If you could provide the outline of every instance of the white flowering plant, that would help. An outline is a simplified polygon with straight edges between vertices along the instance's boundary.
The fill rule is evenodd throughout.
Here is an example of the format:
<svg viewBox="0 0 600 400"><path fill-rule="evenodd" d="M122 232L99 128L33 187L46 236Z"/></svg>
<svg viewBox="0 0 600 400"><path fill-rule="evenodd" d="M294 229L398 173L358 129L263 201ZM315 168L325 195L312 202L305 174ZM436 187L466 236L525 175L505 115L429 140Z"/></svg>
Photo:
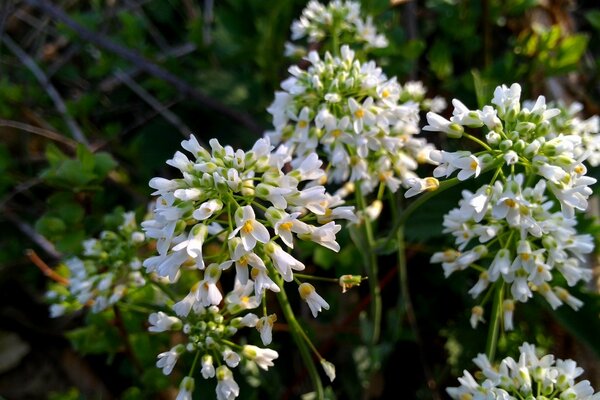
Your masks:
<svg viewBox="0 0 600 400"><path fill-rule="evenodd" d="M185 135L185 140L160 137L153 131L117 154L124 158L137 148L147 165L129 177L105 153L92 154L109 143L78 144L74 161L54 147L46 151L53 168L44 173L72 194L53 197L47 206L58 208L39 223L37 240L59 263L55 271L30 251L29 258L52 280L45 296L54 325L79 326L67 334L78 351L85 354L106 354L132 387L115 390L115 397L197 399L304 398L309 399L406 397L472 399L597 399L594 363L571 354L563 360L539 352L567 354L559 339L575 337L600 355L597 340L600 304L593 267L600 227L593 213L596 168L600 163L599 117L582 117L593 108L555 96L523 100L523 92L543 93L516 70L512 84L512 73L493 75L501 67L489 65L490 35L487 25L482 56L487 64L482 74L475 70L452 81L452 67L442 65L458 51L447 46L449 38L472 29L448 23L448 17L459 21L461 6L450 2L392 2L387 13L369 15L384 5L335 0L326 3L310 0L291 25L291 36L280 56L292 65L279 72L268 40L250 57L265 74L244 86L224 89L230 76L211 58L212 73L198 72L204 84L224 99L222 104L158 68L142 69L168 78L174 87L229 117L212 139L212 119L202 117L194 134L175 114L131 80L138 71L119 71L115 76ZM228 6L204 2L202 24L191 23L193 47L202 35L202 52L210 53L213 45L224 55L248 44L232 40ZM116 193L96 194L102 178L121 188L138 213L116 211L117 224L102 225L97 218L82 218ZM247 100L273 122L267 129L229 107L251 87L269 85L268 98ZM417 10L440 13L448 38L415 39L421 28L413 25ZM295 6L283 3L264 7L257 28L277 43L274 26ZM409 75L394 54L411 51L425 55ZM449 109L441 94L470 92L472 78L479 106L454 98ZM506 22L497 2L484 2L481 12L501 27ZM229 119L256 131L259 137L239 135ZM138 196L129 178L141 178L146 194ZM465 58L479 41L463 39ZM61 239L59 254L42 234ZM421 29L426 38L437 30L426 24ZM532 42L517 50L527 52L538 45ZM502 66L511 66L512 47ZM468 373L472 356L478 372ZM144 66L140 54L129 57ZM280 73L285 77L273 95ZM213 20L212 11L226 9ZM83 227L92 239L75 230ZM133 24L125 14L122 25ZM52 132L35 131L53 139Z"/></svg>

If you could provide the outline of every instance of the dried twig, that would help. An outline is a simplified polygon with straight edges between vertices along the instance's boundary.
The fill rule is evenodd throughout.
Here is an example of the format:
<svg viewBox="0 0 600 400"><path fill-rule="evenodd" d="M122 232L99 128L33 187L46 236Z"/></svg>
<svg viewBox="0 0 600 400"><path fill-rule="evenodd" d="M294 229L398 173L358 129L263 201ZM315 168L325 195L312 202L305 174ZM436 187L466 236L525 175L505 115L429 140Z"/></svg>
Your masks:
<svg viewBox="0 0 600 400"><path fill-rule="evenodd" d="M156 57L157 61L163 61L169 58L178 58L193 52L198 48L194 43L186 43L184 44L170 49L161 54ZM103 92L110 92L123 82L114 76L103 79L98 86L99 90ZM122 72L132 79L142 71L142 68L138 67L134 67L129 70Z"/></svg>
<svg viewBox="0 0 600 400"><path fill-rule="evenodd" d="M62 258L61 253L57 251L53 244L49 241L43 236L37 233L33 227L27 223L21 220L15 215L11 212L7 210L3 210L3 216L17 227L22 233L28 237L37 245L45 251L48 255L57 260Z"/></svg>
<svg viewBox="0 0 600 400"><path fill-rule="evenodd" d="M198 101L207 107L228 117L242 125L255 134L261 134L263 130L261 126L247 113L235 110L216 100L210 97L204 93L192 87L186 82L173 74L147 59L136 51L116 43L104 35L88 30L68 16L63 10L46 0L23 0L27 4L37 7L56 20L63 23L75 31L81 38L117 55L139 67L148 73L173 85L175 89Z"/></svg>
<svg viewBox="0 0 600 400"><path fill-rule="evenodd" d="M26 255L31 261L34 264L41 270L44 275L57 282L63 285L69 285L69 280L62 276L57 273L51 268L37 255L35 251L31 249L27 249L25 252Z"/></svg>
<svg viewBox="0 0 600 400"><path fill-rule="evenodd" d="M15 43L11 38L6 35L2 35L2 41L15 56L29 69L52 100L57 110L62 116L74 139L81 143L88 145L88 141L74 119L68 114L66 106L61 96L44 73L30 56Z"/></svg>
<svg viewBox="0 0 600 400"><path fill-rule="evenodd" d="M159 101L125 73L119 70L117 70L114 75L119 79L156 111L162 115L165 119L177 128L184 137L189 137L191 130L181 119L162 104Z"/></svg>
<svg viewBox="0 0 600 400"><path fill-rule="evenodd" d="M77 142L56 132L43 128L38 127L28 124L17 121L0 119L0 127L8 127L17 129L35 134L64 144L74 149L77 145Z"/></svg>

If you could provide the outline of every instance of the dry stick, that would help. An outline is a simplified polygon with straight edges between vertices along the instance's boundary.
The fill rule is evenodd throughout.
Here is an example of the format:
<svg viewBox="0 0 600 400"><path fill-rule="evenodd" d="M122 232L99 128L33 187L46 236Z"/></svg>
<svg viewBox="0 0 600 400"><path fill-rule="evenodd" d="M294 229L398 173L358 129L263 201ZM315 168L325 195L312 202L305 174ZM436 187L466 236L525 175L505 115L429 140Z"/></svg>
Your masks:
<svg viewBox="0 0 600 400"><path fill-rule="evenodd" d="M162 104L153 96L149 93L126 74L118 69L114 75L119 79L157 112L161 114L166 120L176 127L185 138L189 137L191 130L181 119Z"/></svg>
<svg viewBox="0 0 600 400"><path fill-rule="evenodd" d="M24 0L25 3L40 9L53 18L63 23L75 31L81 38L117 55L139 67L148 73L171 84L179 91L198 101L207 107L224 115L232 119L242 125L255 134L262 134L263 128L257 124L249 114L232 109L219 101L212 98L200 91L192 87L186 82L178 77L150 61L137 52L114 42L104 35L88 30L69 17L63 10L46 0Z"/></svg>
<svg viewBox="0 0 600 400"><path fill-rule="evenodd" d="M53 244L49 241L43 236L36 232L32 226L25 222L19 219L17 216L5 209L3 212L4 217L16 226L21 232L27 236L50 256L55 259L61 259L62 257L61 253L57 251Z"/></svg>
<svg viewBox="0 0 600 400"><path fill-rule="evenodd" d="M156 57L157 61L163 61L171 57L178 58L193 52L198 48L194 43L185 43L182 45L171 48ZM113 75L101 81L98 86L98 89L103 92L109 92L113 90L118 86L124 82ZM132 79L142 71L142 69L138 67L134 67L129 70L122 72Z"/></svg>
<svg viewBox="0 0 600 400"><path fill-rule="evenodd" d="M43 128L38 127L17 121L0 119L0 127L8 127L17 129L35 134L64 144L72 148L76 148L77 142L62 135L56 132Z"/></svg>
<svg viewBox="0 0 600 400"><path fill-rule="evenodd" d="M27 249L25 252L26 255L31 261L34 264L41 270L44 275L57 282L65 286L69 284L69 280L62 276L57 273L51 268L37 255L35 251L31 249Z"/></svg>
<svg viewBox="0 0 600 400"><path fill-rule="evenodd" d="M57 110L61 115L72 134L73 138L79 142L88 145L88 141L74 119L68 114L66 106L61 96L44 73L30 56L17 45L11 38L6 35L2 35L2 41L16 57L29 69L52 100Z"/></svg>

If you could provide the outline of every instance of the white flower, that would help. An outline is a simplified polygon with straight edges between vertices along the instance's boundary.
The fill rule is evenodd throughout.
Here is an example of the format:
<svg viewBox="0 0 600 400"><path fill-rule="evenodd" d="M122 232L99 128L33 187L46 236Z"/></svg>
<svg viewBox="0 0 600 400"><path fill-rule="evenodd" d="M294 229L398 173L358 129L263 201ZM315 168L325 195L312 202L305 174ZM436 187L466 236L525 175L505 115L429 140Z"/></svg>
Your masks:
<svg viewBox="0 0 600 400"><path fill-rule="evenodd" d="M176 400L192 400L192 393L194 389L194 380L192 377L186 376L188 377L184 377L180 384L180 390L176 398Z"/></svg>
<svg viewBox="0 0 600 400"><path fill-rule="evenodd" d="M237 367L241 359L240 355L230 349L225 349L222 353L223 360L224 360L229 367L233 368Z"/></svg>
<svg viewBox="0 0 600 400"><path fill-rule="evenodd" d="M404 196L407 198L414 196L421 193L425 191L433 191L438 189L439 185L439 181L435 178L431 177L428 177L423 179L419 178L408 178L405 182L410 188L405 192Z"/></svg>
<svg viewBox="0 0 600 400"><path fill-rule="evenodd" d="M256 324L256 328L259 332L261 337L261 341L265 346L270 344L272 340L272 331L273 325L277 318L276 314L270 314L272 315L265 316L259 319Z"/></svg>
<svg viewBox="0 0 600 400"><path fill-rule="evenodd" d="M232 400L239 396L239 387L233 378L233 375L231 371L227 366L222 365L217 368L216 374L218 381L216 388L217 400Z"/></svg>
<svg viewBox="0 0 600 400"><path fill-rule="evenodd" d="M245 345L242 350L242 354L248 359L255 362L261 369L266 370L270 367L274 365L273 360L278 358L278 354L276 351L266 348L260 348L256 346L250 345Z"/></svg>
<svg viewBox="0 0 600 400"><path fill-rule="evenodd" d="M162 332L170 330L174 330L181 326L181 321L178 317L169 316L160 310L159 312L150 314L148 321L151 325L148 329L148 331L153 332Z"/></svg>
<svg viewBox="0 0 600 400"><path fill-rule="evenodd" d="M501 118L505 117L505 115L511 111L517 114L520 110L520 102L521 88L519 84L513 83L509 88L505 85L499 86L495 89L494 93L494 97L492 101L497 107L498 113Z"/></svg>
<svg viewBox="0 0 600 400"><path fill-rule="evenodd" d="M313 285L305 282L299 285L298 289L300 296L308 305L314 317L316 318L319 312L323 309L327 310L329 309L329 305L316 291Z"/></svg>
<svg viewBox="0 0 600 400"><path fill-rule="evenodd" d="M457 138L461 137L464 131L463 127L457 123L454 123L433 112L428 112L426 115L428 125L424 126L423 130L427 131L442 132L453 138Z"/></svg>
<svg viewBox="0 0 600 400"><path fill-rule="evenodd" d="M484 318L483 317L484 311L482 307L480 306L474 306L471 311L470 324L474 330L477 326L479 322L485 322Z"/></svg>
<svg viewBox="0 0 600 400"><path fill-rule="evenodd" d="M335 365L328 361L324 359L321 359L320 361L323 369L326 374L330 380L330 383L334 381L336 377L336 374Z"/></svg>
<svg viewBox="0 0 600 400"><path fill-rule="evenodd" d="M502 306L503 310L503 317L504 329L508 331L508 330L512 330L514 329L513 322L513 316L515 305L514 306L514 301L510 299L505 299Z"/></svg>
<svg viewBox="0 0 600 400"><path fill-rule="evenodd" d="M213 359L211 355L205 354L206 355L202 356L201 363L201 373L204 379L208 379L214 377L215 375L215 369L213 365Z"/></svg>
<svg viewBox="0 0 600 400"><path fill-rule="evenodd" d="M293 280L293 275L292 270L302 271L305 267L304 264L297 260L275 243L271 241L265 247L266 252L273 262L273 264L285 281L290 282Z"/></svg>
<svg viewBox="0 0 600 400"><path fill-rule="evenodd" d="M263 224L256 220L254 211L251 206L247 205L236 211L235 216L236 224L237 228L231 232L228 239L231 239L240 232L241 239L245 249L249 251L253 249L257 242L266 243L269 241L270 236L268 231Z"/></svg>
<svg viewBox="0 0 600 400"><path fill-rule="evenodd" d="M179 356L182 354L185 349L183 345L177 345L167 352L160 353L157 357L158 359L156 363L157 368L162 368L163 374L168 375L171 373L177 361Z"/></svg>

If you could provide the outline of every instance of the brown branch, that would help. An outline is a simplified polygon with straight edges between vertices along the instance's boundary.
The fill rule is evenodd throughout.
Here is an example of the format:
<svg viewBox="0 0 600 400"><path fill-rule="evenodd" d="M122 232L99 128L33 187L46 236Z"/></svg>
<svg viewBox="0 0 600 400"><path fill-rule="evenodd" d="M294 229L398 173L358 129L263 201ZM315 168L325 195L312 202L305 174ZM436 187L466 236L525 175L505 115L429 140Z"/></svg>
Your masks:
<svg viewBox="0 0 600 400"><path fill-rule="evenodd" d="M57 260L62 258L61 253L57 251L53 244L47 239L43 236L36 232L32 226L25 222L20 220L17 216L5 209L3 212L3 216L17 227L22 233L28 237L37 245L45 251L48 255Z"/></svg>
<svg viewBox="0 0 600 400"><path fill-rule="evenodd" d="M132 63L148 73L171 84L175 89L199 102L208 108L220 113L230 118L257 135L262 134L263 130L261 126L247 113L235 110L217 100L215 100L199 90L192 87L182 79L147 59L136 51L114 42L106 36L92 31L85 28L71 18L60 8L45 0L24 0L25 3L38 8L54 19L63 23L67 26L75 31L82 39L90 42Z"/></svg>
<svg viewBox="0 0 600 400"><path fill-rule="evenodd" d="M178 129L185 138L189 137L191 130L179 117L162 104L159 101L125 73L119 70L117 70L114 75L123 82L127 86L166 120Z"/></svg>
<svg viewBox="0 0 600 400"><path fill-rule="evenodd" d="M0 119L0 127L8 127L32 133L64 144L74 149L77 145L77 142L62 135L56 132L24 123L17 121Z"/></svg>
<svg viewBox="0 0 600 400"><path fill-rule="evenodd" d="M193 52L198 48L194 43L184 43L186 44L169 49L156 57L156 61L163 61L169 58L178 58ZM101 92L110 92L123 82L115 76L111 76L106 78L99 83L98 87ZM142 71L142 68L134 67L129 70L122 72L132 79Z"/></svg>
<svg viewBox="0 0 600 400"><path fill-rule="evenodd" d="M2 37L2 41L15 56L20 60L22 64L26 66L35 77L46 92L53 102L56 109L61 115L67 126L71 132L74 139L81 143L88 145L88 142L80 128L74 119L69 115L65 104L62 98L56 89L52 84L44 73L30 56L13 41L8 35L4 34Z"/></svg>
<svg viewBox="0 0 600 400"><path fill-rule="evenodd" d="M37 255L35 251L31 249L27 249L25 252L26 256L30 259L30 261L40 269L44 275L57 282L65 286L69 284L69 280L62 276L57 273L51 268Z"/></svg>

